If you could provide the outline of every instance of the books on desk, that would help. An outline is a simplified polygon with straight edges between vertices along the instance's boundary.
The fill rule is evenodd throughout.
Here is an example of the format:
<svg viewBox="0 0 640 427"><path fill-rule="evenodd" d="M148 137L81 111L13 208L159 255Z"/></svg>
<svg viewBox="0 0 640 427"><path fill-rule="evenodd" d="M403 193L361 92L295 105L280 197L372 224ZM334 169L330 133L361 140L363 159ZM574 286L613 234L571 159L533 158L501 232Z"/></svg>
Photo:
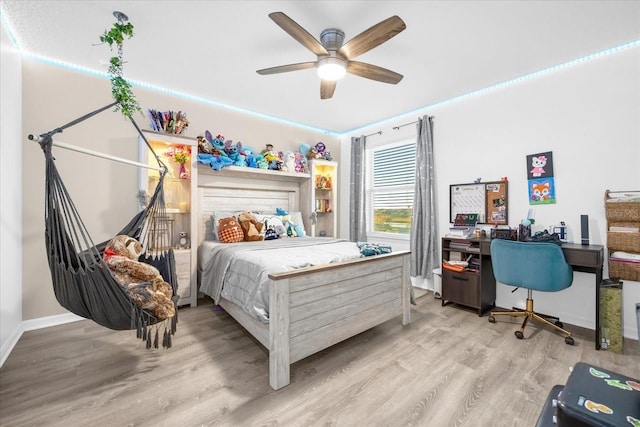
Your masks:
<svg viewBox="0 0 640 427"><path fill-rule="evenodd" d="M451 227L450 229L449 227L449 231L446 236L447 237L451 237L455 238L466 239L474 236L473 235L475 230L467 227Z"/></svg>
<svg viewBox="0 0 640 427"><path fill-rule="evenodd" d="M472 237L473 237L478 220L479 214L467 213L458 213L455 217L453 226L449 228L449 232L447 233L447 237L453 237L466 239Z"/></svg>

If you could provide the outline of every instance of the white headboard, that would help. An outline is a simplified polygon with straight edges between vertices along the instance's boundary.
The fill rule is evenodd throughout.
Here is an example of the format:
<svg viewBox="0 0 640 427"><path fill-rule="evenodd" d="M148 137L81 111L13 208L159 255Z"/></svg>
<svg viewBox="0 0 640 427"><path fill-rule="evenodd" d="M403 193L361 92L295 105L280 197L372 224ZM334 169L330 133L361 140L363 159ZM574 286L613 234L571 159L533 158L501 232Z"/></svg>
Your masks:
<svg viewBox="0 0 640 427"><path fill-rule="evenodd" d="M296 180L288 181L265 179L265 175L242 177L232 177L207 173L198 175L198 244L204 240L212 239L212 230L211 215L213 211L224 211L237 212L246 210L268 214L275 213L277 207L292 211L299 211L300 182Z"/></svg>

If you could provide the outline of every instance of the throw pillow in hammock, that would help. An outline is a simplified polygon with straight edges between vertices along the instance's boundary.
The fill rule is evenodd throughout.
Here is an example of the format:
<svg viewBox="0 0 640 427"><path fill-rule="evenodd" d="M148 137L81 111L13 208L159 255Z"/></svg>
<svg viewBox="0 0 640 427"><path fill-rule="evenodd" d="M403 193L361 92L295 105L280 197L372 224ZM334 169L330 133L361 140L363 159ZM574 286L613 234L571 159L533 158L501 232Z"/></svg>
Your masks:
<svg viewBox="0 0 640 427"><path fill-rule="evenodd" d="M135 239L125 235L118 235L109 242L104 251L104 260L112 272L115 279L125 290L133 302L143 309L151 311L160 321L174 316L175 308L172 299L173 293L171 285L164 280L158 270L151 265L138 261L143 249L142 245Z"/></svg>

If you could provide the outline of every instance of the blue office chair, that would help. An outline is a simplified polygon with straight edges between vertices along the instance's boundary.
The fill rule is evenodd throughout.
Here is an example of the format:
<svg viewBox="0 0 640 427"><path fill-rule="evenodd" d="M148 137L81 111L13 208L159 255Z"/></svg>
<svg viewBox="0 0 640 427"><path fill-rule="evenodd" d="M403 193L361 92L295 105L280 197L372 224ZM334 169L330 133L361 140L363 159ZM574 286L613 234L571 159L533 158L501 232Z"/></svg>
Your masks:
<svg viewBox="0 0 640 427"><path fill-rule="evenodd" d="M524 339L524 329L530 319L535 319L565 334L565 342L571 346L575 343L569 331L565 330L559 318L534 312L533 305L532 291L556 292L570 287L573 281L573 270L566 260L561 247L554 243L526 242L497 239L491 241L491 260L495 279L504 284L512 286L527 288L528 294L525 310L515 308L511 311L492 311L489 316L489 322L496 323L496 315L507 315L524 318L521 328L514 333L518 339Z"/></svg>

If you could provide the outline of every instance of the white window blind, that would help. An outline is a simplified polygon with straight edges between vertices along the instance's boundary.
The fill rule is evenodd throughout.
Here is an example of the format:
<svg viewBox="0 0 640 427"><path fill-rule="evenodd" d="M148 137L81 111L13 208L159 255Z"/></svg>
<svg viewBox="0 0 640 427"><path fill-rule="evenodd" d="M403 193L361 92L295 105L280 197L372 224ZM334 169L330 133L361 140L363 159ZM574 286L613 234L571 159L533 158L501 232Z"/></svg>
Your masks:
<svg viewBox="0 0 640 427"><path fill-rule="evenodd" d="M371 173L369 177L368 187L369 200L368 231L401 234L409 234L410 230L415 178L415 142L409 141L378 147L370 149L369 161Z"/></svg>

